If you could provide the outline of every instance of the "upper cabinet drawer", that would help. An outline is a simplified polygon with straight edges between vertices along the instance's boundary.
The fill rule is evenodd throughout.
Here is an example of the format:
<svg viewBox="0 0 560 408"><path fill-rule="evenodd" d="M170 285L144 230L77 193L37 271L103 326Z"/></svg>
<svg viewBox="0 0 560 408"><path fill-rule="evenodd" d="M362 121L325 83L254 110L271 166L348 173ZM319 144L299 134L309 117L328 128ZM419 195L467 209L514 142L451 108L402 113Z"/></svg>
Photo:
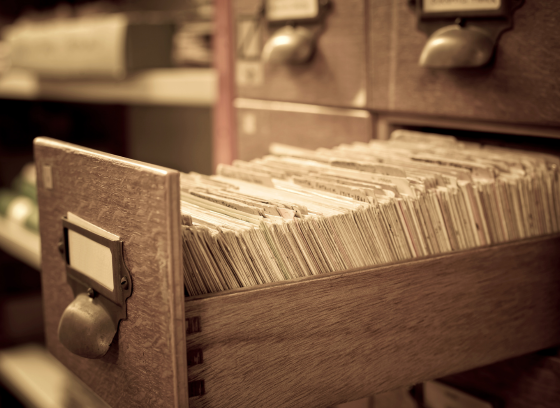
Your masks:
<svg viewBox="0 0 560 408"><path fill-rule="evenodd" d="M239 97L349 107L364 107L366 103L366 0L331 0L316 22L305 22L296 25L312 35L310 42L316 47L308 62L298 64L282 62L266 62L267 57L262 55L272 37L285 27L288 23L269 22L262 12L263 0L233 0L235 36L236 40L235 59L237 95ZM284 1L271 1L280 8L313 4L312 0ZM278 42L301 41L301 45L296 44L294 49L300 50L306 47L306 41L297 33L296 38L282 37ZM284 57L290 50L276 48Z"/></svg>
<svg viewBox="0 0 560 408"><path fill-rule="evenodd" d="M365 142L372 138L374 119L367 110L336 108L285 102L243 99L239 98L235 102L237 115L238 131L237 147L239 160L251 160L268 154L270 143L282 143L310 149L316 149L322 147L330 148L340 144L358 141Z"/></svg>
<svg viewBox="0 0 560 408"><path fill-rule="evenodd" d="M369 34L368 73L370 80L368 107L372 109L482 120L555 126L560 125L560 54L556 52L559 48L558 22L560 11L556 2L527 0L513 14L513 29L503 32L497 43L494 55L488 65L481 68L439 69L420 67L419 60L423 49L428 39L427 35L419 30L416 13L406 0L369 0Z"/></svg>

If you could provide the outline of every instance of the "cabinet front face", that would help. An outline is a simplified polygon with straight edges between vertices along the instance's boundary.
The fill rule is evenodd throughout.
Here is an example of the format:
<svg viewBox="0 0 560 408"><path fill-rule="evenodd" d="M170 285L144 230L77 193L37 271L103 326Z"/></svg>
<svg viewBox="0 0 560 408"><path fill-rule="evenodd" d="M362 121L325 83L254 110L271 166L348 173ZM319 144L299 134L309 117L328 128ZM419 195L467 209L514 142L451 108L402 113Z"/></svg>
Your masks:
<svg viewBox="0 0 560 408"><path fill-rule="evenodd" d="M424 114L445 117L467 118L476 120L556 126L560 125L560 54L554 51L560 47L557 22L560 17L560 9L555 1L526 1L513 15L513 28L503 33L497 43L494 56L487 66L480 68L448 69L433 69L421 67L418 62L428 36L417 29L417 16L404 0L369 0L369 39L370 43L368 73L370 80L368 107L375 110Z"/></svg>
<svg viewBox="0 0 560 408"><path fill-rule="evenodd" d="M236 78L237 96L241 97L349 107L364 107L366 102L366 0L331 0L331 6L326 10L321 24L302 24L312 30L317 30L316 49L309 62L298 64L275 64L263 62L261 56L264 45L276 31L282 28L280 24L269 25L263 17L259 17L259 11L263 3L263 0L233 0L233 14L236 43Z"/></svg>
<svg viewBox="0 0 560 408"><path fill-rule="evenodd" d="M238 158L244 160L249 160L267 155L270 143L283 143L305 148L314 149L322 147L329 148L344 143L350 143L356 141L366 142L372 138L373 118L367 110L331 108L314 105L242 99L237 99L236 104L238 131Z"/></svg>

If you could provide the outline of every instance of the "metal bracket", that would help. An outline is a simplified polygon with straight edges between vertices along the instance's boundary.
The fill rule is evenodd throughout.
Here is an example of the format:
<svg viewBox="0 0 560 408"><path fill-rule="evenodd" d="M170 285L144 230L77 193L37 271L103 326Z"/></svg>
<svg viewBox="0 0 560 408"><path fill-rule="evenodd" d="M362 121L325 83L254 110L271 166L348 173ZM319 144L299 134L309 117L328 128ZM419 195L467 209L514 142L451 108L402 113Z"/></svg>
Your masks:
<svg viewBox="0 0 560 408"><path fill-rule="evenodd" d="M106 354L117 331L120 320L126 319L126 301L132 292L132 280L123 258L123 240L111 240L86 229L62 217L63 237L59 244L59 250L65 261L67 280L73 291L75 299L64 311L60 320L58 330L58 337L62 344L71 352L85 358L100 358ZM95 279L74 268L70 263L69 231L72 231L96 243L108 248L111 254L113 278L113 286L112 290L103 285Z"/></svg>
<svg viewBox="0 0 560 408"><path fill-rule="evenodd" d="M478 3L474 0L467 1L462 3L436 3L432 0L409 0L409 4L414 7L418 18L418 29L426 33L429 37L420 57L419 64L424 67L435 68L467 68L484 66L491 60L497 43L502 33L513 27L513 12L523 4L523 0L495 0L491 2ZM491 8L487 8L492 4Z"/></svg>

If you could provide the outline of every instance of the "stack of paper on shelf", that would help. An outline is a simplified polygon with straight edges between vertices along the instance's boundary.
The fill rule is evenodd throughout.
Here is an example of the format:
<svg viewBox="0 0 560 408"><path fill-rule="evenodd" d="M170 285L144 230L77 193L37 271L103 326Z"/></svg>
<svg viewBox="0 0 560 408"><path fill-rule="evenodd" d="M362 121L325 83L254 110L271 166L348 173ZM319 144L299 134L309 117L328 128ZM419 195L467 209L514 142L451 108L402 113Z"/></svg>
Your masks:
<svg viewBox="0 0 560 408"><path fill-rule="evenodd" d="M216 177L184 173L181 178L181 210L183 218L183 249L185 284L190 295L197 295L314 275L412 259L554 233L560 231L560 185L558 173L560 158L551 155L461 142L452 137L402 130L397 130L388 141L372 140L369 144L359 143L315 151L276 144L271 146L269 156L247 162L237 160L231 165L220 165Z"/></svg>

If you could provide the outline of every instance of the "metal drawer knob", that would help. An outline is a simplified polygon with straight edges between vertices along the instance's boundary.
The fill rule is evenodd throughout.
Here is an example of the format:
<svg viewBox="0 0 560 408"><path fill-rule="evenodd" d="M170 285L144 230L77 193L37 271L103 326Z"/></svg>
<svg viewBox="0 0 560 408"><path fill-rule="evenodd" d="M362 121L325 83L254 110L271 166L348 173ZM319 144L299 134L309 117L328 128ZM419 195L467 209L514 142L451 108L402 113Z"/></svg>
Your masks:
<svg viewBox="0 0 560 408"><path fill-rule="evenodd" d="M421 66L435 68L446 68L479 67L485 65L489 61L492 56L494 48L494 40L484 31L476 27L472 27L464 28L457 24L453 24L442 28L434 32L428 40L422 52L419 62Z"/></svg>
<svg viewBox="0 0 560 408"><path fill-rule="evenodd" d="M64 346L70 351L75 354L83 357L92 359L99 358L106 354L117 331L117 326L110 314L99 300L91 297L85 293L80 293L74 300L65 310L59 323L58 332L59 339Z"/></svg>
<svg viewBox="0 0 560 408"><path fill-rule="evenodd" d="M315 50L315 35L311 29L303 26L291 27L293 26L285 26L276 31L266 43L263 49L262 56L262 60L267 63L280 65L281 64L303 64L310 60Z"/></svg>

